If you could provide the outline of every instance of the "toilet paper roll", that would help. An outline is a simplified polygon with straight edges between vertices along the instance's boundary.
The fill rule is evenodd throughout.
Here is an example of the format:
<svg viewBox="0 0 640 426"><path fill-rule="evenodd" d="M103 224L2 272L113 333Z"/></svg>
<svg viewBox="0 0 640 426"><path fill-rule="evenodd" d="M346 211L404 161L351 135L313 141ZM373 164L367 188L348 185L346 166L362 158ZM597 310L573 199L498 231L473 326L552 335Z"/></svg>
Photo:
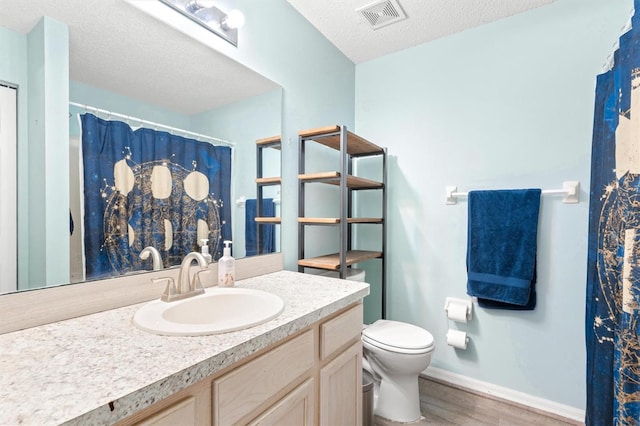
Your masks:
<svg viewBox="0 0 640 426"><path fill-rule="evenodd" d="M466 350L468 341L467 333L463 331L449 329L447 333L447 344L452 347L461 349Z"/></svg>
<svg viewBox="0 0 640 426"><path fill-rule="evenodd" d="M467 305L453 302L450 302L447 308L447 316L448 318L457 322L467 322Z"/></svg>

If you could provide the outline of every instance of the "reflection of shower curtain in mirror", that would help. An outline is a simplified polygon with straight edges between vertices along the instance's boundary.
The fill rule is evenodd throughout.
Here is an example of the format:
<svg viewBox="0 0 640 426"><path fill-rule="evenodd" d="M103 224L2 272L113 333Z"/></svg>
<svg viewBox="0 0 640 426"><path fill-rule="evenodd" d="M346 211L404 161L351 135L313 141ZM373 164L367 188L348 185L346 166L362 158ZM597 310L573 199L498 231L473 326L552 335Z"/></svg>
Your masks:
<svg viewBox="0 0 640 426"><path fill-rule="evenodd" d="M620 37L620 48L615 52L613 69L597 77L592 157L586 316L587 370L587 403L586 422L587 426L608 425L640 425L640 343L638 338L640 327L640 17L633 16L632 29ZM635 9L640 13L640 0L635 0Z"/></svg>
<svg viewBox="0 0 640 426"><path fill-rule="evenodd" d="M147 245L159 249L165 267L179 264L187 252L199 251L199 239L208 238L213 258L220 258L223 240L231 238L230 188L231 184L231 148L218 146L146 128L133 131L128 124L120 121L103 120L91 114L83 114L81 118L84 191L84 231L86 278L91 279L138 270L151 269L151 260L141 260L138 255Z"/></svg>

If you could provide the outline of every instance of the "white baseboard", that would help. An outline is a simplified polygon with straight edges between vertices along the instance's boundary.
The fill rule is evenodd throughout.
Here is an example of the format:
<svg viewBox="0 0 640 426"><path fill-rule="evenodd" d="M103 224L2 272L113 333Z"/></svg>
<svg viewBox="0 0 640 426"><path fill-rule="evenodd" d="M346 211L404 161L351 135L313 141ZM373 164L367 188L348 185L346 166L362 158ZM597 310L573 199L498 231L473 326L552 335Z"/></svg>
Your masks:
<svg viewBox="0 0 640 426"><path fill-rule="evenodd" d="M422 372L421 376L450 384L462 388L467 389L476 393L526 406L538 410L578 422L578 424L583 424L585 417L585 411L580 409L535 396L465 376L442 369L434 367L430 367Z"/></svg>

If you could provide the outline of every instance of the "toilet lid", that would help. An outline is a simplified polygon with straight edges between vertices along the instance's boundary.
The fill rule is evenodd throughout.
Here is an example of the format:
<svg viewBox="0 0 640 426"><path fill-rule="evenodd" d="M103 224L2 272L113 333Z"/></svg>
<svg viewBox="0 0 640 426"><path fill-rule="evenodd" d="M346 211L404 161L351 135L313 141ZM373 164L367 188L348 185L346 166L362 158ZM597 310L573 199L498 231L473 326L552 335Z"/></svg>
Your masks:
<svg viewBox="0 0 640 426"><path fill-rule="evenodd" d="M376 346L410 350L422 350L426 351L434 345L434 337L427 331L417 326L402 322L387 320L378 320L363 330L363 339Z"/></svg>

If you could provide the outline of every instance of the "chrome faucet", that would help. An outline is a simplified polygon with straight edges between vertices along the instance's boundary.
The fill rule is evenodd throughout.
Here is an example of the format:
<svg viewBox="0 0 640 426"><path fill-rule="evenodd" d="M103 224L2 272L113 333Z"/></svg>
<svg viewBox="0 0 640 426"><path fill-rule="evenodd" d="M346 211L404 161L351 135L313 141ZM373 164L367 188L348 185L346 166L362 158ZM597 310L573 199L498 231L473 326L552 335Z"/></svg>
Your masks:
<svg viewBox="0 0 640 426"><path fill-rule="evenodd" d="M200 281L199 274L208 271L208 264L203 255L197 252L191 252L184 257L180 267L177 288L174 284L173 278L169 277L152 279L154 282L161 281L167 281L167 286L161 298L164 302L169 302L183 299L205 293L203 286ZM191 278L189 276L189 271L191 264L195 259L201 269L195 272Z"/></svg>
<svg viewBox="0 0 640 426"><path fill-rule="evenodd" d="M143 260L148 259L150 255L152 256L153 266L153 270L156 271L161 270L163 267L161 256L159 252L155 247L151 246L147 246L140 252L139 257Z"/></svg>

